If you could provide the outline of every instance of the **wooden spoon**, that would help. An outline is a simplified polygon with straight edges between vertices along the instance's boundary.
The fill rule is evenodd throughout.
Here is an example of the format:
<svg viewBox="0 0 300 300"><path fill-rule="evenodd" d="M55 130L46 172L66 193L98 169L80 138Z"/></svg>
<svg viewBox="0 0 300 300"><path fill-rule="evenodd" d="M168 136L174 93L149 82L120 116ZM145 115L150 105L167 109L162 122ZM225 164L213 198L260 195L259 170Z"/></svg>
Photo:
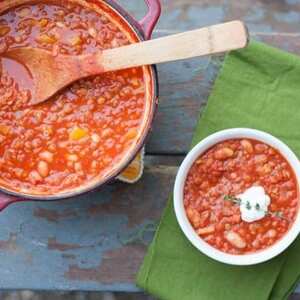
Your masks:
<svg viewBox="0 0 300 300"><path fill-rule="evenodd" d="M23 64L29 71L33 79L34 85L31 104L35 104L43 102L71 83L80 79L110 71L114 71L138 66L155 64L164 62L173 61L195 57L224 52L245 47L248 41L248 36L246 26L240 21L234 21L226 23L152 40L112 49L101 51L91 54L79 55L75 56L58 54L54 57L51 52L40 49L27 47L25 48L16 48L8 51L3 56L13 59Z"/></svg>

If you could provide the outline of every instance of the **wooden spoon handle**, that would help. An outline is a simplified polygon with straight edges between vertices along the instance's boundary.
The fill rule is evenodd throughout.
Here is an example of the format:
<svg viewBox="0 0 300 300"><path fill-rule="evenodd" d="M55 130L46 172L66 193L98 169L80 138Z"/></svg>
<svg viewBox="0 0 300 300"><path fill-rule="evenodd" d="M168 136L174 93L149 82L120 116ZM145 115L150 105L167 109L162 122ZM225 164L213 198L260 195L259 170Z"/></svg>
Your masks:
<svg viewBox="0 0 300 300"><path fill-rule="evenodd" d="M240 21L233 21L227 23L211 26L200 29L143 42L108 50L103 51L99 58L105 71L111 71L144 65L148 65L165 62L185 59L195 57L219 53L242 48L246 46L248 41L248 33L244 24Z"/></svg>

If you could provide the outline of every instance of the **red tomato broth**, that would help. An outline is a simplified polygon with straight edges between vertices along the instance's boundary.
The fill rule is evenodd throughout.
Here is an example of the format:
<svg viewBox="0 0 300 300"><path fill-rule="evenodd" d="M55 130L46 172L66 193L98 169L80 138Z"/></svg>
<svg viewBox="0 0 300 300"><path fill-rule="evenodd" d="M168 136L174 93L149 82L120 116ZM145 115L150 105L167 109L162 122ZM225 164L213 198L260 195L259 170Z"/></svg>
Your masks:
<svg viewBox="0 0 300 300"><path fill-rule="evenodd" d="M210 245L224 252L232 254L245 254L260 251L274 244L284 236L294 223L299 209L299 195L297 179L291 167L284 157L276 150L268 145L255 140L245 139L231 139L217 144L209 149L195 161L188 174L184 188L184 204L187 216L191 224L199 236ZM271 199L271 203L268 210L272 212L282 212L283 218L272 215L267 215L263 219L250 223L244 222L241 218L239 205L223 199L227 195L236 196L242 193L247 189L256 185L262 186ZM237 243L232 241L232 236L238 239Z"/></svg>
<svg viewBox="0 0 300 300"><path fill-rule="evenodd" d="M16 63L3 59L0 82L0 184L9 190L26 192L36 194L51 194L63 192L88 184L97 178L106 176L124 157L139 140L147 108L146 97L149 92L149 79L142 68L135 68L106 74L77 82L60 93L52 99L42 104L27 108L26 104L31 100L31 80L20 64L16 70ZM128 34L110 18L104 10L102 15L100 9L94 10L75 4L68 3L61 6L52 2L41 4L31 4L9 9L0 16L0 52L16 47L29 45L49 50L54 53L73 54L83 54L98 50L116 47L136 42L137 38Z"/></svg>

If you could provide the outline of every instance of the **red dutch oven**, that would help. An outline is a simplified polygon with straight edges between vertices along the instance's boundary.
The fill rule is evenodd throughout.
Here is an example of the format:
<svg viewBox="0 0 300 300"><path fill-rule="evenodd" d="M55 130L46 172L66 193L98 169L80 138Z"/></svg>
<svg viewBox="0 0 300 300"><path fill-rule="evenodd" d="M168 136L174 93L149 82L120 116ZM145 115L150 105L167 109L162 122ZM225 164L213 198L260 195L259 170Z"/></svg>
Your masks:
<svg viewBox="0 0 300 300"><path fill-rule="evenodd" d="M105 177L99 179L87 186L83 186L62 194L52 195L30 195L13 192L0 188L4 193L0 191L0 211L9 205L16 202L25 201L44 201L59 200L76 196L94 190L107 183L115 179L131 162L143 146L146 138L150 130L154 115L156 110L158 99L158 78L155 66L144 66L146 90L146 111L144 120L139 138L135 145L129 150L127 154L118 166L113 166L111 172ZM148 9L146 16L140 21L136 20L118 4L112 0L68 0L96 10L100 8L116 20L125 32L129 34L133 42L143 41L151 38L152 32L160 16L161 10L160 0L143 0L146 2ZM35 3L39 1L25 0L5 0L0 2L0 14L6 10L24 4ZM66 0L55 0L56 3L60 1L62 3Z"/></svg>

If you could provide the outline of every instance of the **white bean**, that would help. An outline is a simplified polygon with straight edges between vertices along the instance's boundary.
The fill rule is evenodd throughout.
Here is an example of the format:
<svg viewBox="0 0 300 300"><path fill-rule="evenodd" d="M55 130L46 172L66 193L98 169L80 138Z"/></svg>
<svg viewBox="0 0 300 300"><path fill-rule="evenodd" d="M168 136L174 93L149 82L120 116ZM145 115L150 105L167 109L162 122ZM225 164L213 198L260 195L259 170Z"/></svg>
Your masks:
<svg viewBox="0 0 300 300"><path fill-rule="evenodd" d="M231 231L227 232L225 232L225 236L226 240L230 243L235 247L241 249L245 248L246 246L246 242L244 240L240 235L235 232Z"/></svg>
<svg viewBox="0 0 300 300"><path fill-rule="evenodd" d="M276 237L277 233L275 229L271 229L267 231L266 235L268 238L272 238Z"/></svg>
<svg viewBox="0 0 300 300"><path fill-rule="evenodd" d="M252 152L254 151L252 143L248 140L242 140L241 143L242 147L246 150L246 152L250 153L254 153Z"/></svg>
<svg viewBox="0 0 300 300"><path fill-rule="evenodd" d="M37 171L31 171L29 175L29 181L34 184L36 184L38 182L42 181L42 177L40 175Z"/></svg>
<svg viewBox="0 0 300 300"><path fill-rule="evenodd" d="M79 158L78 157L76 154L68 154L67 157L68 160L71 161L75 162L78 161Z"/></svg>
<svg viewBox="0 0 300 300"><path fill-rule="evenodd" d="M234 155L234 151L231 148L225 147L223 148L222 148L216 151L214 154L215 159L220 160L226 160L226 159L231 157Z"/></svg>
<svg viewBox="0 0 300 300"><path fill-rule="evenodd" d="M215 229L214 225L211 225L203 228L199 228L197 231L197 234L200 235L205 235L213 233L215 230Z"/></svg>
<svg viewBox="0 0 300 300"><path fill-rule="evenodd" d="M47 162L43 161L40 161L38 164L38 165L37 169L39 174L43 177L47 177L49 173L49 168Z"/></svg>
<svg viewBox="0 0 300 300"><path fill-rule="evenodd" d="M53 153L52 153L48 151L44 151L39 154L40 158L50 163L53 162L54 157Z"/></svg>
<svg viewBox="0 0 300 300"><path fill-rule="evenodd" d="M97 36L97 32L95 28L94 27L90 27L88 30L89 34L94 38L98 37Z"/></svg>
<svg viewBox="0 0 300 300"><path fill-rule="evenodd" d="M93 142L98 143L100 142L100 138L98 134L92 134L91 139L92 137Z"/></svg>

